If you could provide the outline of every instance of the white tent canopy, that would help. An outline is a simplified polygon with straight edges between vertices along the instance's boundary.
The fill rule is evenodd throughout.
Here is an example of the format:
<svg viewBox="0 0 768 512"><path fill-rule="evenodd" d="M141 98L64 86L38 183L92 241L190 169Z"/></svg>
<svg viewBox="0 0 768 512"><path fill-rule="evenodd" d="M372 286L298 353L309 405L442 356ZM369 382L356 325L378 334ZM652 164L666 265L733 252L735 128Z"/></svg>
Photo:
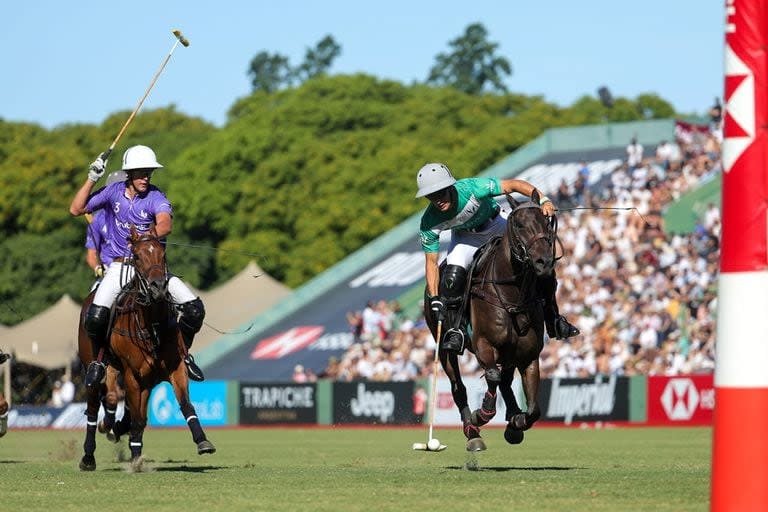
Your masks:
<svg viewBox="0 0 768 512"><path fill-rule="evenodd" d="M255 262L251 261L241 272L225 283L218 287L207 292L201 292L200 296L204 303L206 312L205 324L195 338L192 351L193 353L209 345L223 335L212 328L227 332L235 331L277 302L291 293L291 289L266 274Z"/></svg>
<svg viewBox="0 0 768 512"><path fill-rule="evenodd" d="M77 330L80 306L67 295L63 295L58 302L46 310L23 322L0 332L0 348L9 353L15 353L16 358L20 361L46 368L58 368L67 366L77 353Z"/></svg>

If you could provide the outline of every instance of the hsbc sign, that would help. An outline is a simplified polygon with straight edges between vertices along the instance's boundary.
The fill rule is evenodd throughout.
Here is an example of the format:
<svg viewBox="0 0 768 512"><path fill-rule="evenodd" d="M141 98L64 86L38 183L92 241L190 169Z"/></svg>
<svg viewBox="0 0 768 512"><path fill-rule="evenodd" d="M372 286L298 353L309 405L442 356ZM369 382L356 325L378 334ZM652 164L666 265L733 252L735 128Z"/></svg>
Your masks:
<svg viewBox="0 0 768 512"><path fill-rule="evenodd" d="M671 377L648 377L648 422L654 424L711 424L714 406L714 388L713 375L697 376Z"/></svg>
<svg viewBox="0 0 768 512"><path fill-rule="evenodd" d="M755 138L755 86L754 73L734 51L726 43L725 56L725 94L724 137L722 154L724 172L730 171L734 163L751 144Z"/></svg>

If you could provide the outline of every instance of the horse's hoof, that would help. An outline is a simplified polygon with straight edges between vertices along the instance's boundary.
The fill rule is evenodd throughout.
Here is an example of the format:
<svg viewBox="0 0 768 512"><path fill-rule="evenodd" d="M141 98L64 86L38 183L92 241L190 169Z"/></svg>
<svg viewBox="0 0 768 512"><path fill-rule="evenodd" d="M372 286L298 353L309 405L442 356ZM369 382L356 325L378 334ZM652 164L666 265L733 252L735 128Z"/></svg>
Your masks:
<svg viewBox="0 0 768 512"><path fill-rule="evenodd" d="M477 452L486 450L487 448L482 438L476 437L467 441L466 449L470 452Z"/></svg>
<svg viewBox="0 0 768 512"><path fill-rule="evenodd" d="M91 456L83 456L79 464L79 469L82 471L94 471L96 468L96 464L95 457Z"/></svg>
<svg viewBox="0 0 768 512"><path fill-rule="evenodd" d="M517 429L515 429L511 423L507 425L504 434L504 438L508 443L513 445L522 443L524 439L524 431Z"/></svg>
<svg viewBox="0 0 768 512"><path fill-rule="evenodd" d="M197 446L199 455L207 454L211 454L215 453L216 449L214 445L208 440L200 441Z"/></svg>
<svg viewBox="0 0 768 512"><path fill-rule="evenodd" d="M528 423L525 413L521 413L513 416L508 425L515 429L521 431L529 429L532 425Z"/></svg>
<svg viewBox="0 0 768 512"><path fill-rule="evenodd" d="M106 436L107 440L113 443L117 444L120 440L120 436L117 435L111 430L106 433Z"/></svg>
<svg viewBox="0 0 768 512"><path fill-rule="evenodd" d="M98 424L97 429L99 433L104 434L108 433L108 429L107 429L105 424L104 421L100 421Z"/></svg>

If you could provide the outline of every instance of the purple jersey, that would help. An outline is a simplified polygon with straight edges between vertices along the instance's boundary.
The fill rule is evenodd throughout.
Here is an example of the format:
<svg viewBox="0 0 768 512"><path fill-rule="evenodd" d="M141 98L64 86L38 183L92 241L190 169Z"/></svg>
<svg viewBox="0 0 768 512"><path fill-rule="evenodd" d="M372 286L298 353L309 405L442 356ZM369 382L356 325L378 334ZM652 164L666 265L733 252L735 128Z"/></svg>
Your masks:
<svg viewBox="0 0 768 512"><path fill-rule="evenodd" d="M93 213L92 223L88 224L85 247L96 251L99 257L100 262L108 266L112 261L112 257L108 256L104 250L108 242L106 237L107 229L105 221L106 217L104 210L100 209Z"/></svg>
<svg viewBox="0 0 768 512"><path fill-rule="evenodd" d="M92 212L103 208L105 213L106 237L107 244L103 248L104 255L113 259L119 257L126 257L131 254L128 245L131 224L135 226L140 233L148 232L152 223L156 223L156 214L161 213L173 214L170 202L162 191L151 185L145 194L135 196L132 200L126 197L126 182L117 182L101 189L90 196L85 207L86 212Z"/></svg>

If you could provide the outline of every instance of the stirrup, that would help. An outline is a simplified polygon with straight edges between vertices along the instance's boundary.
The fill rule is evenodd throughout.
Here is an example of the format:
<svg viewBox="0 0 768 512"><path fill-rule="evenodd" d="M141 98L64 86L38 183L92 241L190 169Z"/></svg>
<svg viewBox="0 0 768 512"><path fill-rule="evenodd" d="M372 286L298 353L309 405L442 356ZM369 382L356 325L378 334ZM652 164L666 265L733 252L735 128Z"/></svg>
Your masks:
<svg viewBox="0 0 768 512"><path fill-rule="evenodd" d="M187 367L188 372L188 376L191 380L198 381L204 381L205 377L202 371L196 363L195 364L194 358L190 353L184 358L184 362Z"/></svg>
<svg viewBox="0 0 768 512"><path fill-rule="evenodd" d="M99 384L104 380L106 372L106 366L103 362L97 361L92 361L89 365L86 374L85 379L85 383L87 387L92 387Z"/></svg>
<svg viewBox="0 0 768 512"><path fill-rule="evenodd" d="M444 335L440 346L442 350L459 354L459 355L463 353L464 347L465 336L462 330L454 328L450 328Z"/></svg>
<svg viewBox="0 0 768 512"><path fill-rule="evenodd" d="M580 330L569 322L564 316L558 315L553 323L553 334L555 338L560 339L564 339L579 335L580 334Z"/></svg>

